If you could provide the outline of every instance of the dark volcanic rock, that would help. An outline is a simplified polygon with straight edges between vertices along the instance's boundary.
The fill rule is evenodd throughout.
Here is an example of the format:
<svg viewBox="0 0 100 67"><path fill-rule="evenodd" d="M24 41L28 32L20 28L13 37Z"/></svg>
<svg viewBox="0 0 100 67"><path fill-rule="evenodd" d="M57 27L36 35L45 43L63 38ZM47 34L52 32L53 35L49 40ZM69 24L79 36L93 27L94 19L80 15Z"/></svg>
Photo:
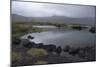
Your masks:
<svg viewBox="0 0 100 67"><path fill-rule="evenodd" d="M51 52L56 50L56 45L51 44L49 45L44 45L43 48L46 49L46 50Z"/></svg>
<svg viewBox="0 0 100 67"><path fill-rule="evenodd" d="M22 39L21 41L21 45L27 48L32 48L34 46L32 45L36 43L33 42L30 42L28 39Z"/></svg>
<svg viewBox="0 0 100 67"><path fill-rule="evenodd" d="M64 52L68 52L69 50L70 48L71 50L71 47L67 45L64 49Z"/></svg>
<svg viewBox="0 0 100 67"><path fill-rule="evenodd" d="M89 32L94 33L96 33L96 29L97 28L93 27L89 30Z"/></svg>
<svg viewBox="0 0 100 67"><path fill-rule="evenodd" d="M43 48L44 44L43 43L39 43L35 45L37 46L35 47L39 48Z"/></svg>
<svg viewBox="0 0 100 67"><path fill-rule="evenodd" d="M75 48L71 49L70 48L69 54L72 54L70 55L75 56L77 54L79 54L80 49L76 48L78 49L73 49Z"/></svg>
<svg viewBox="0 0 100 67"><path fill-rule="evenodd" d="M13 39L12 42L12 44L17 45L18 45L22 42L21 41L20 39Z"/></svg>
<svg viewBox="0 0 100 67"><path fill-rule="evenodd" d="M33 39L35 38L30 35L26 37L29 39Z"/></svg>
<svg viewBox="0 0 100 67"><path fill-rule="evenodd" d="M61 46L58 46L56 50L56 53L59 54L63 51L62 50Z"/></svg>

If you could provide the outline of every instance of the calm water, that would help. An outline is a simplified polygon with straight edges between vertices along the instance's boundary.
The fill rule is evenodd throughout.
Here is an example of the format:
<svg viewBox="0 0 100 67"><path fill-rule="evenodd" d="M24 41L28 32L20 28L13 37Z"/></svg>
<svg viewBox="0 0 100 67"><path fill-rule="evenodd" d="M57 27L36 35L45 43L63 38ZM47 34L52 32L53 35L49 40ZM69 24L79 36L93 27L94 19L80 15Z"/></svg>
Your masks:
<svg viewBox="0 0 100 67"><path fill-rule="evenodd" d="M89 45L87 46L94 45L95 45L95 40L96 42L95 36L96 35L89 32L86 30L81 30L81 31L69 29L70 30L63 29L59 29L55 28L50 30L49 31L37 33L30 33L23 36L21 37L25 39L26 39L28 35L30 35L36 38L32 40L29 41L34 41L36 43L44 43L46 45L51 44L55 44L56 46L60 46L59 45L63 47L66 45L69 45L73 47L81 47L85 46Z"/></svg>
<svg viewBox="0 0 100 67"><path fill-rule="evenodd" d="M31 27L43 28L54 28L52 29L57 28L56 26L46 25L41 25L43 26L37 25Z"/></svg>

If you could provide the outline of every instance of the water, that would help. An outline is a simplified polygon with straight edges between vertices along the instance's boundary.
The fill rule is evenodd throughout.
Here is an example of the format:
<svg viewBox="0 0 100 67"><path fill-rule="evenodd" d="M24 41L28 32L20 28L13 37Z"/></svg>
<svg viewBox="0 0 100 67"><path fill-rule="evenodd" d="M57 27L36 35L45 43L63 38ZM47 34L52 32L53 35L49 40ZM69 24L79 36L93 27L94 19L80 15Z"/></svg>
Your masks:
<svg viewBox="0 0 100 67"><path fill-rule="evenodd" d="M36 43L44 43L46 45L51 44L55 44L57 46L66 47L64 46L69 45L73 47L81 47L95 45L95 39L96 41L95 36L95 34L93 34L86 30L81 30L81 31L69 29L59 29L55 28L53 29L45 32L35 33L30 33L23 36L21 37L25 39L26 39L28 35L30 35L36 38L30 41L32 41Z"/></svg>
<svg viewBox="0 0 100 67"><path fill-rule="evenodd" d="M56 26L46 25L41 25L43 26L37 25L31 27L43 28L58 28Z"/></svg>

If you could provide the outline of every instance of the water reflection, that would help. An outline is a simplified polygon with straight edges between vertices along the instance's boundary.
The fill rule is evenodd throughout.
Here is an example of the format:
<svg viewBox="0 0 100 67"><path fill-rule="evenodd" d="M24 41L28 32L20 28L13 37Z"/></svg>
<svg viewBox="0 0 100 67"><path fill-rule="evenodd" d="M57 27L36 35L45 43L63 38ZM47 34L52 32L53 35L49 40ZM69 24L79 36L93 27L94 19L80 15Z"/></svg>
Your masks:
<svg viewBox="0 0 100 67"><path fill-rule="evenodd" d="M87 31L83 30L80 31L76 30L69 30L59 29L61 30L56 29L54 30L50 31L52 30L45 32L35 33L31 33L23 36L21 37L25 39L25 37L26 39L28 35L30 35L36 38L30 41L34 41L36 43L44 43L45 45L50 44L55 44L56 46L60 46L59 45L63 47L66 45L69 45L73 47L81 47L89 45L95 45L95 39L96 41L95 36L96 35L89 32L86 30Z"/></svg>

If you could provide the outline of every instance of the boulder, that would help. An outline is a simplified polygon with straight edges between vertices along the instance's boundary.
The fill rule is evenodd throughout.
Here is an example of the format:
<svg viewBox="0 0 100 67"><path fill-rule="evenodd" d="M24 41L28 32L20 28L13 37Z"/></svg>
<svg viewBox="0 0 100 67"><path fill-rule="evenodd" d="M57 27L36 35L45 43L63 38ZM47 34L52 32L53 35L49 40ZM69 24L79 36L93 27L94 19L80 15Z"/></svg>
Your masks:
<svg viewBox="0 0 100 67"><path fill-rule="evenodd" d="M42 43L38 43L37 46L37 48L43 48L44 44Z"/></svg>
<svg viewBox="0 0 100 67"><path fill-rule="evenodd" d="M31 42L27 39L22 39L21 41L21 45L27 48L32 48L33 47L33 43Z"/></svg>
<svg viewBox="0 0 100 67"><path fill-rule="evenodd" d="M91 27L91 30L90 28L89 32L94 33L96 33L96 28L95 27Z"/></svg>
<svg viewBox="0 0 100 67"><path fill-rule="evenodd" d="M22 42L21 41L20 39L13 39L12 42L12 44L17 45L18 45Z"/></svg>
<svg viewBox="0 0 100 67"><path fill-rule="evenodd" d="M56 50L56 53L60 55L60 54L62 51L62 50L61 46L58 46Z"/></svg>
<svg viewBox="0 0 100 67"><path fill-rule="evenodd" d="M35 38L30 35L28 35L27 38L29 39L33 39Z"/></svg>
<svg viewBox="0 0 100 67"><path fill-rule="evenodd" d="M71 48L68 44L66 47L65 45L64 52L68 52Z"/></svg>
<svg viewBox="0 0 100 67"><path fill-rule="evenodd" d="M56 50L56 45L50 44L49 45L45 45L42 47L48 51L52 52Z"/></svg>
<svg viewBox="0 0 100 67"><path fill-rule="evenodd" d="M69 50L69 54L71 54L73 56L77 55L78 54L79 54L80 49L76 48L72 48Z"/></svg>

